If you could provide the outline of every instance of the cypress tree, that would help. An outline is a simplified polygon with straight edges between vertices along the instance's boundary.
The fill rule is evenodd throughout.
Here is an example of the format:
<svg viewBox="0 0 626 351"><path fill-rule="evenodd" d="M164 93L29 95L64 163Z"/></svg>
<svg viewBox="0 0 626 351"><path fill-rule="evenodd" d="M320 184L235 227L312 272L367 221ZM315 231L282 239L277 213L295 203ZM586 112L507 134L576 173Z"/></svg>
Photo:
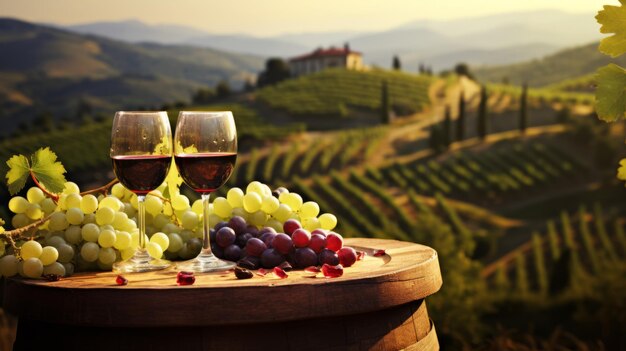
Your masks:
<svg viewBox="0 0 626 351"><path fill-rule="evenodd" d="M461 91L458 107L459 111L459 113L456 126L456 141L460 141L464 139L465 129L465 104L464 93L465 92Z"/></svg>
<svg viewBox="0 0 626 351"><path fill-rule="evenodd" d="M447 148L449 147L452 141L452 124L450 112L450 107L446 106L445 110L445 114L442 133L443 133L442 138L442 144Z"/></svg>
<svg viewBox="0 0 626 351"><path fill-rule="evenodd" d="M401 63L399 58L396 54L393 58L393 61L392 66L394 70L401 70Z"/></svg>
<svg viewBox="0 0 626 351"><path fill-rule="evenodd" d="M527 98L527 84L525 83L523 84L520 100L520 114L519 127L521 134L525 134L528 124Z"/></svg>
<svg viewBox="0 0 626 351"><path fill-rule="evenodd" d="M487 98L488 100L486 88L487 87L483 86L481 88L481 94L478 113L477 126L477 132L478 136L481 140L485 139L488 133L489 127L488 123Z"/></svg>
<svg viewBox="0 0 626 351"><path fill-rule="evenodd" d="M391 122L390 109L390 99L388 89L388 85L386 80L384 80L382 84L381 93L381 119L383 124L390 124Z"/></svg>

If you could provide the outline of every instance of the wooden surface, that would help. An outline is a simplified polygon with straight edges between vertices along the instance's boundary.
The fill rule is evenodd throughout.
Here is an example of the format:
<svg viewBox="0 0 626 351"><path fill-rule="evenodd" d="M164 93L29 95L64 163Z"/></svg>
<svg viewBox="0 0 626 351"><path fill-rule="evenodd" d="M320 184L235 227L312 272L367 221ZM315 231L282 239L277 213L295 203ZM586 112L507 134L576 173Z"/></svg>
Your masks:
<svg viewBox="0 0 626 351"><path fill-rule="evenodd" d="M196 283L191 286L177 286L175 282L176 270L125 275L129 282L128 286L116 286L114 273L82 273L56 282L11 278L6 281L4 295L4 308L24 320L95 327L140 327L144 328L257 324L351 315L382 310L418 301L438 291L442 283L436 251L431 248L413 243L376 239L347 239L346 244L369 254L365 259L346 269L341 278L307 277L303 271L291 271L287 279L278 279L271 275L238 281L232 272L197 275ZM377 258L370 255L377 249L386 249L386 255Z"/></svg>

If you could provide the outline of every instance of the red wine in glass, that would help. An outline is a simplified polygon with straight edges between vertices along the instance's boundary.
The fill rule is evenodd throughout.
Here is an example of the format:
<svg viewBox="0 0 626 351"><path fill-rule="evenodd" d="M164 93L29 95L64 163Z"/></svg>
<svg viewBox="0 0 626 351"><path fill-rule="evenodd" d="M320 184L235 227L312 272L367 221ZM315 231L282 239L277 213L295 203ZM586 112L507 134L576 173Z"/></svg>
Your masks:
<svg viewBox="0 0 626 351"><path fill-rule="evenodd" d="M229 178L233 170L237 157L237 153L197 153L193 154L183 154L175 155L175 162L181 176L188 185L197 192L202 193L210 193L221 187Z"/></svg>
<svg viewBox="0 0 626 351"><path fill-rule="evenodd" d="M130 155L126 156L116 156L112 157L114 171L118 179L126 188L139 195L144 195L155 189L162 184L166 177L171 163L171 157L166 155Z"/></svg>

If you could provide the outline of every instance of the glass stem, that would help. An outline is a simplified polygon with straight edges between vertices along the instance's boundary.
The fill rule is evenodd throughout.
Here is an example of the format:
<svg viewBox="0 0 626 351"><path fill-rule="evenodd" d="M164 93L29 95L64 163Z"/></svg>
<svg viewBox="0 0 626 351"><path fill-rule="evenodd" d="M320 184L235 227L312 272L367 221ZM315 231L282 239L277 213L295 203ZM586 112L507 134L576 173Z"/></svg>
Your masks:
<svg viewBox="0 0 626 351"><path fill-rule="evenodd" d="M209 207L210 203L209 198L210 200L210 193L204 193L201 195L203 206L203 245L201 255L212 255L211 247L210 242L210 211Z"/></svg>
<svg viewBox="0 0 626 351"><path fill-rule="evenodd" d="M138 250L143 251L146 249L145 234L145 195L137 195L138 205L138 227L139 231Z"/></svg>

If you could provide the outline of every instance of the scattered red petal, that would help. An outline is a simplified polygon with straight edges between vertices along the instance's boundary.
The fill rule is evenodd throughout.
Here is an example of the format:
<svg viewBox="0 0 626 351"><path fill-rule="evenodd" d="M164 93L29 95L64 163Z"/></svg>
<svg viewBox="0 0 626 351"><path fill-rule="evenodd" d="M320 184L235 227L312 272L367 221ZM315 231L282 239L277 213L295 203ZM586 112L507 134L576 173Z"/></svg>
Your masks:
<svg viewBox="0 0 626 351"><path fill-rule="evenodd" d="M179 271L177 275L177 279L183 276L193 276L194 274L194 272L183 271Z"/></svg>
<svg viewBox="0 0 626 351"><path fill-rule="evenodd" d="M182 272L177 275L177 280L176 278L177 285L182 286L189 285L193 285L195 282L195 277L192 272L192 274L181 274Z"/></svg>
<svg viewBox="0 0 626 351"><path fill-rule="evenodd" d="M366 254L366 252L362 251L356 251L357 253L357 261L363 260L365 258Z"/></svg>
<svg viewBox="0 0 626 351"><path fill-rule="evenodd" d="M129 284L128 283L128 279L127 279L121 275L117 275L116 280L116 284L121 286Z"/></svg>
<svg viewBox="0 0 626 351"><path fill-rule="evenodd" d="M41 276L46 280L51 282L55 281L59 281L61 279L61 275L55 274L45 274Z"/></svg>
<svg viewBox="0 0 626 351"><path fill-rule="evenodd" d="M275 276L276 276L281 279L284 279L288 277L287 273L281 268L279 267L274 267L273 271Z"/></svg>
<svg viewBox="0 0 626 351"><path fill-rule="evenodd" d="M267 275L268 272L269 274L269 271L263 268L261 268L255 273L258 275L263 277L263 276Z"/></svg>
<svg viewBox="0 0 626 351"><path fill-rule="evenodd" d="M377 249L379 250L375 250L373 254L374 257L378 257L382 256L386 254L385 250L381 249Z"/></svg>
<svg viewBox="0 0 626 351"><path fill-rule="evenodd" d="M318 273L320 272L320 268L316 266L309 266L304 269L305 272L314 273Z"/></svg>
<svg viewBox="0 0 626 351"><path fill-rule="evenodd" d="M321 269L325 277L329 278L333 278L340 277L343 275L343 267L341 264L335 265L337 266L332 266L328 264L324 264Z"/></svg>

